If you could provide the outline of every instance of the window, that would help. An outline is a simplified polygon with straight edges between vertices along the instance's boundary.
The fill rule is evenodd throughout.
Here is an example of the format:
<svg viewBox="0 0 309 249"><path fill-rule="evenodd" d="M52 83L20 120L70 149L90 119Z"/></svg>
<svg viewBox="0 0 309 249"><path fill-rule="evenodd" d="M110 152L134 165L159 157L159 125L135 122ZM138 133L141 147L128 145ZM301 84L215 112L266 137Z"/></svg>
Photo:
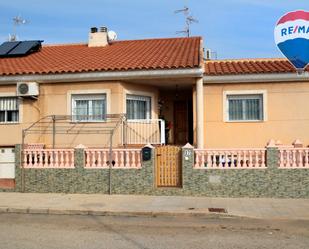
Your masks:
<svg viewBox="0 0 309 249"><path fill-rule="evenodd" d="M132 95L128 94L126 97L126 107L127 119L151 119L151 97L146 96Z"/></svg>
<svg viewBox="0 0 309 249"><path fill-rule="evenodd" d="M95 122L99 121L103 121L105 120L106 110L106 95L104 94L92 94L90 95L72 95L72 109L73 121Z"/></svg>
<svg viewBox="0 0 309 249"><path fill-rule="evenodd" d="M263 94L240 94L238 95L227 95L227 99L228 121L262 121L263 119Z"/></svg>
<svg viewBox="0 0 309 249"><path fill-rule="evenodd" d="M18 98L14 97L0 97L0 123L14 123L19 122L19 102Z"/></svg>

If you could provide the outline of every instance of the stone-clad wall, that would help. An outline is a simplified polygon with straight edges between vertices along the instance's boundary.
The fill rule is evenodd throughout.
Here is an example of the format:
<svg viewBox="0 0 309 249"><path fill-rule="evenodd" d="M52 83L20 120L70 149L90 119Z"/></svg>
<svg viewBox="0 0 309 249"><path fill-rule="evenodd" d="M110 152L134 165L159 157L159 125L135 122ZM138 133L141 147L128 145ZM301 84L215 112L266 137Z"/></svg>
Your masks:
<svg viewBox="0 0 309 249"><path fill-rule="evenodd" d="M112 194L150 194L153 190L153 167L154 155L152 152L152 161L143 162L143 167L140 169L115 169L111 170L111 186L109 181L110 177L109 173L110 173L109 169L88 169L84 168L85 154L83 149L75 149L75 168L71 169L20 169L20 146L16 145L16 169L15 176L16 185L14 190L1 190L4 191L31 192L48 193L46 192L63 193L97 193L108 194L110 185Z"/></svg>
<svg viewBox="0 0 309 249"><path fill-rule="evenodd" d="M189 195L223 197L267 197L290 198L309 198L309 169L278 169L278 150L275 148L267 148L267 169L193 169L194 157L193 148L185 147L182 150L182 160L183 184L182 188L159 188L155 187L155 159L154 150L152 150L152 157L150 161L143 162L141 169L115 169L111 170L111 176L109 169L84 169L84 153L83 149L75 149L75 169L25 169L22 171L19 165L20 146L16 146L16 188L12 191L39 192L84 193L99 193L108 194L110 185L109 180L111 178L111 194L136 194L159 195Z"/></svg>
<svg viewBox="0 0 309 249"><path fill-rule="evenodd" d="M195 195L219 197L267 197L290 198L309 198L309 169L278 169L278 150L275 148L267 148L267 169L197 169L193 169L193 156L185 160L184 155L185 150L189 150L192 156L193 155L193 149L187 148L183 148L182 152L184 177L183 184L183 193L187 195Z"/></svg>

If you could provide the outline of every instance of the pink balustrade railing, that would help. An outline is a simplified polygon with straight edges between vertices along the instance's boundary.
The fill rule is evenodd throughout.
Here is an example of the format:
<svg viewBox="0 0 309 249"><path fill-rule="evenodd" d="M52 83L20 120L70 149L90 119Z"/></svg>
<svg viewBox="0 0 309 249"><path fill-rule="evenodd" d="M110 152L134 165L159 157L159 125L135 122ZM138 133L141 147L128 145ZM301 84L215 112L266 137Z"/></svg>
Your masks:
<svg viewBox="0 0 309 249"><path fill-rule="evenodd" d="M195 159L194 168L197 169L258 169L265 169L266 167L265 159L266 149L257 148L257 149L194 149L195 155Z"/></svg>
<svg viewBox="0 0 309 249"><path fill-rule="evenodd" d="M26 168L74 168L74 149L24 149L23 152L23 167Z"/></svg>
<svg viewBox="0 0 309 249"><path fill-rule="evenodd" d="M279 168L284 168L288 169L295 168L309 168L309 148L280 148L279 146Z"/></svg>
<svg viewBox="0 0 309 249"><path fill-rule="evenodd" d="M113 149L112 152L112 168L131 169L136 169L141 168L141 150L139 149ZM109 149L87 149L85 150L86 156L86 160L85 167L88 168L109 168L110 166L109 162L110 160L110 153Z"/></svg>

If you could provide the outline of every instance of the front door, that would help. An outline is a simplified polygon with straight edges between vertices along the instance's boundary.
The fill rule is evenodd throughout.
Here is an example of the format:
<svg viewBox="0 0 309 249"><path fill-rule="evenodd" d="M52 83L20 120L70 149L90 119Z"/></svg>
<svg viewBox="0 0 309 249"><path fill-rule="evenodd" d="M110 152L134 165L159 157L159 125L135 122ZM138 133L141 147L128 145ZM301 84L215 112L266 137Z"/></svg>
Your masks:
<svg viewBox="0 0 309 249"><path fill-rule="evenodd" d="M174 143L177 145L185 145L188 141L189 143L188 134L188 102L186 101L175 101L174 104Z"/></svg>
<svg viewBox="0 0 309 249"><path fill-rule="evenodd" d="M181 148L177 146L174 146L168 145L166 146L162 146L156 147L156 182L157 187L181 187L182 172L181 167L180 156L181 158Z"/></svg>

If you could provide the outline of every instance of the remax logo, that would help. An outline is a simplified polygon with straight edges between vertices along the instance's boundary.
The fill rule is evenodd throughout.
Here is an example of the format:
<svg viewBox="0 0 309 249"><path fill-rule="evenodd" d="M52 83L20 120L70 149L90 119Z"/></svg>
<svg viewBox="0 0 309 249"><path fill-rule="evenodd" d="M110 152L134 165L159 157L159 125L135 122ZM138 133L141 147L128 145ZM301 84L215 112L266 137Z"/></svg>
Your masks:
<svg viewBox="0 0 309 249"><path fill-rule="evenodd" d="M286 56L296 69L300 70L305 68L309 62L309 12L302 10L297 10L299 11L290 12L286 14L282 17L278 21L274 31L276 44L282 53Z"/></svg>
<svg viewBox="0 0 309 249"><path fill-rule="evenodd" d="M287 28L282 28L281 31L281 36L285 36L295 34L295 33L302 34L300 33L305 34L305 33L308 34L309 32L309 26L305 26L305 25L303 26L291 26Z"/></svg>

